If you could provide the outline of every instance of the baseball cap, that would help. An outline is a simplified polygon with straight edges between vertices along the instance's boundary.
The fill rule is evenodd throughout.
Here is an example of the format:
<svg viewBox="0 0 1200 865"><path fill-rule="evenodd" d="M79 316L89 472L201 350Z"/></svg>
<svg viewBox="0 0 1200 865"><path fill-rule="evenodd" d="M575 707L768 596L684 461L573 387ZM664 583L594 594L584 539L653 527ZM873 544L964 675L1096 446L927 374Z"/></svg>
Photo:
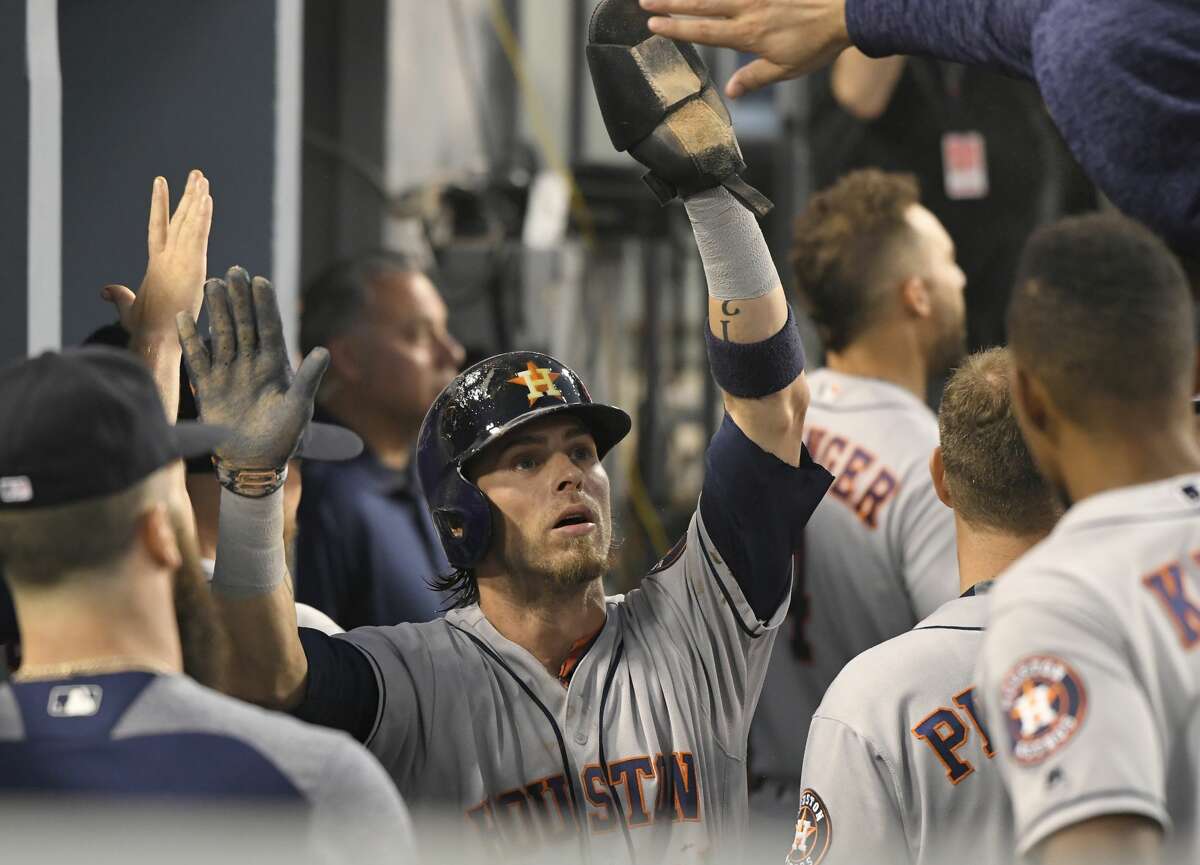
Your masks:
<svg viewBox="0 0 1200 865"><path fill-rule="evenodd" d="M47 353L0 369L0 509L31 509L55 506L111 495L126 489L175 460L210 453L232 433L224 428L192 422L168 423L151 374L130 352L98 346Z"/></svg>

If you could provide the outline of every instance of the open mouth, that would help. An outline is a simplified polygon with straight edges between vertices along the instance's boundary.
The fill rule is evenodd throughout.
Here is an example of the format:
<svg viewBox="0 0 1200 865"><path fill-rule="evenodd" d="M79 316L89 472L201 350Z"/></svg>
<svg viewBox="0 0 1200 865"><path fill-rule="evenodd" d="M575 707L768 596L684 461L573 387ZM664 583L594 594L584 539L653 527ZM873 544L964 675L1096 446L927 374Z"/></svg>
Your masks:
<svg viewBox="0 0 1200 865"><path fill-rule="evenodd" d="M559 529L574 526L585 526L595 523L595 517L589 509L582 506L570 508L562 513L552 528Z"/></svg>

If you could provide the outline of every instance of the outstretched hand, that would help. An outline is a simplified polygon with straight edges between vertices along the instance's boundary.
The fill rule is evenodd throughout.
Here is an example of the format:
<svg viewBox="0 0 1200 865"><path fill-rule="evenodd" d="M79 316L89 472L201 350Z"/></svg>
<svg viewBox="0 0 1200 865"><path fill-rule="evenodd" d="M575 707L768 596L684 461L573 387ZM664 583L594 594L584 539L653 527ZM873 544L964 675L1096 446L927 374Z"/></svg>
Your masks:
<svg viewBox="0 0 1200 865"><path fill-rule="evenodd" d="M182 311L177 314L178 333L202 421L234 429L236 435L218 450L216 457L229 467L240 469L272 469L282 467L294 455L312 416L317 390L330 360L325 348L314 348L294 376L284 340L282 323L274 289L266 278L250 276L242 267L232 267L223 279L210 279L204 286L212 337L211 353L197 331L193 315Z"/></svg>
<svg viewBox="0 0 1200 865"><path fill-rule="evenodd" d="M729 48L758 55L758 59L736 71L726 86L727 95L734 98L769 84L806 74L829 63L850 44L845 18L845 0L641 0L642 8L659 16L650 19L649 28L657 34L676 40ZM702 16L691 19L662 17L667 15Z"/></svg>
<svg viewBox="0 0 1200 865"><path fill-rule="evenodd" d="M208 181L200 171L194 170L189 175L186 187L174 214L170 216L168 183L161 176L154 179L148 229L148 265L140 289L136 295L124 285L107 285L102 290L102 297L115 305L121 325L140 343L160 338L174 338L176 313L188 312L194 320L198 314L203 300L202 286L206 275L208 242L212 219L213 205Z"/></svg>

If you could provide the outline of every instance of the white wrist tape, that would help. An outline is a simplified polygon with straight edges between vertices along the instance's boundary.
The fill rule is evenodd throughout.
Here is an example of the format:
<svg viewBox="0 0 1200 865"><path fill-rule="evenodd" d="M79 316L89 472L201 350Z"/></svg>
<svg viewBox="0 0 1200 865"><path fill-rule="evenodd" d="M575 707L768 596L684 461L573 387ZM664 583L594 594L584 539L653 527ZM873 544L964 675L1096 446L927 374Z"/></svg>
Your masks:
<svg viewBox="0 0 1200 865"><path fill-rule="evenodd" d="M754 216L725 187L717 187L689 197L684 203L691 222L703 264L710 296L722 300L753 299L767 294L782 284L759 225Z"/></svg>
<svg viewBox="0 0 1200 865"><path fill-rule="evenodd" d="M286 562L283 536L284 532L283 489L261 498L250 498L222 489L220 500L218 544L212 584L213 591L229 596L249 597L271 593L286 578Z"/></svg>

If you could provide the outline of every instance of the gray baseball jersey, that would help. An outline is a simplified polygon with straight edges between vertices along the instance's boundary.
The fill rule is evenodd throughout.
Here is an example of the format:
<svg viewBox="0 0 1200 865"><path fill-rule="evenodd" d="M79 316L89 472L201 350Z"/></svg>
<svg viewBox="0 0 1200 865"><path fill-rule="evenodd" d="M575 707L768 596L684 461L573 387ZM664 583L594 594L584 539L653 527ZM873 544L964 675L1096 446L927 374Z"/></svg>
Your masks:
<svg viewBox="0 0 1200 865"><path fill-rule="evenodd" d="M1200 475L1188 475L1094 495L1072 506L1048 538L1012 567L993 592L991 620L981 655L979 679L999 761L1013 805L1017 848L1024 854L1061 829L1095 817L1116 814L1139 814L1167 828L1175 862L1200 859L1197 819L1200 814L1200 715L1195 710L1200 693L1200 520Z"/></svg>
<svg viewBox="0 0 1200 865"><path fill-rule="evenodd" d="M253 804L293 806L304 816L308 837L297 852L330 862L410 861L414 852L408 812L388 777L363 747L344 734L308 725L286 716L261 710L209 690L183 676L134 671L0 684L0 793L7 795L100 797L104 802L161 802L170 800L214 804L236 801L244 808Z"/></svg>
<svg viewBox="0 0 1200 865"><path fill-rule="evenodd" d="M788 862L834 865L868 863L927 865L968 861L977 865L1011 863L1011 816L974 681L976 659L987 617L988 595L977 591L948 602L912 630L862 653L845 667L825 694L809 728L796 829Z"/></svg>
<svg viewBox="0 0 1200 865"><path fill-rule="evenodd" d="M813 457L837 478L804 531L803 566L797 568L791 613L776 643L751 735L752 775L793 785L777 793L774 782L763 788L763 796L776 796L777 802L761 802L762 809L778 807L785 822L793 812L809 720L829 686L845 664L866 649L906 631L959 593L952 512L937 499L927 466L938 441L937 420L928 407L909 392L886 382L821 369L810 375L811 403L806 420L806 442Z"/></svg>
<svg viewBox="0 0 1200 865"><path fill-rule="evenodd" d="M606 600L604 625L578 643L569 663L552 674L530 652L501 635L476 604L455 610L436 622L360 628L330 639L305 629L300 637L309 661L308 687L297 714L354 730L385 766L414 810L453 815L457 842L468 848L456 860L509 858L548 861L677 863L736 860L746 839L746 737L777 627L786 615L791 579L791 553L799 532L833 479L805 453L800 467L790 467L758 447L727 417L710 445L702 498L684 536L633 592Z"/></svg>
<svg viewBox="0 0 1200 865"><path fill-rule="evenodd" d="M787 610L784 603L769 622L759 621L716 552L697 513L676 558L627 595L607 599L608 619L565 687L524 649L501 636L476 606L450 611L443 620L417 625L355 629L345 636L366 652L376 666L382 701L377 726L367 743L414 805L431 799L455 803L494 854L538 848L552 860L559 846L564 857L627 862L627 838L641 863L701 861L718 848L738 852L746 820L745 728L758 695L775 631Z"/></svg>

